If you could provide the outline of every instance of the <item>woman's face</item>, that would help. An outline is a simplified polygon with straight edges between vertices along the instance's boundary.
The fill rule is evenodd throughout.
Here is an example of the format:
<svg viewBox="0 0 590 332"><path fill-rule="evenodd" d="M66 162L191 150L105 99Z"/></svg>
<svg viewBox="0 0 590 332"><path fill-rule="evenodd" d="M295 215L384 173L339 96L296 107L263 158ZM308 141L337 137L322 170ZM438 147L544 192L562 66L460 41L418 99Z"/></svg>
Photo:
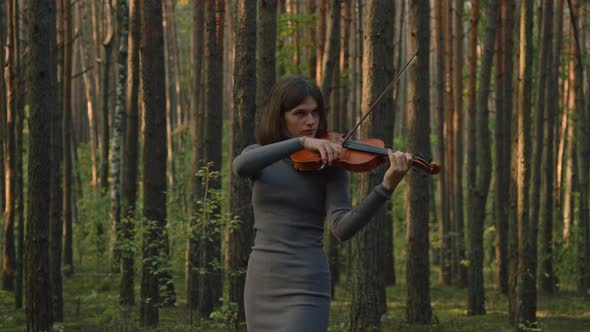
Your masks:
<svg viewBox="0 0 590 332"><path fill-rule="evenodd" d="M301 104L292 109L285 112L284 115L285 127L287 136L291 138L304 136L315 137L319 125L320 119L319 113L317 109L318 105L315 99L311 96L307 96Z"/></svg>

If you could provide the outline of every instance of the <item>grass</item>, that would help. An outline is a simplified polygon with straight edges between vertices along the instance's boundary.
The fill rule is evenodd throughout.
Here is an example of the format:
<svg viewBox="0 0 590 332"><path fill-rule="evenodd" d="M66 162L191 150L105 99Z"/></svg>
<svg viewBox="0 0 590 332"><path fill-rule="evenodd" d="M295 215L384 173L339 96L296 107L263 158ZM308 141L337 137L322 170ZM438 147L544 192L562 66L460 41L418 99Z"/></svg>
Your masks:
<svg viewBox="0 0 590 332"><path fill-rule="evenodd" d="M95 266L84 266L73 277L64 279L64 293L65 303L64 310L65 322L54 324L55 331L147 331L138 324L139 306L127 309L118 305L118 275L92 271ZM405 286L401 284L387 287L388 310L382 318L383 331L472 331L476 332L495 331L510 331L507 316L507 300L505 296L493 289L486 289L486 315L474 316L466 316L466 305L467 293L466 289L435 285L431 286L431 301L435 324L429 325L410 325L405 322ZM555 295L539 294L537 314L542 331L590 331L590 302L579 297L571 290L566 289ZM182 280L177 280L178 296L178 307L162 308L160 315L160 326L153 331L226 331L222 323L207 319L199 319L187 309ZM14 296L10 293L0 290L0 331L25 331L25 315L23 309L14 310ZM331 310L330 331L348 331L348 321L350 301L349 289L342 283L337 289L337 300L333 301ZM137 288L136 297L139 293Z"/></svg>

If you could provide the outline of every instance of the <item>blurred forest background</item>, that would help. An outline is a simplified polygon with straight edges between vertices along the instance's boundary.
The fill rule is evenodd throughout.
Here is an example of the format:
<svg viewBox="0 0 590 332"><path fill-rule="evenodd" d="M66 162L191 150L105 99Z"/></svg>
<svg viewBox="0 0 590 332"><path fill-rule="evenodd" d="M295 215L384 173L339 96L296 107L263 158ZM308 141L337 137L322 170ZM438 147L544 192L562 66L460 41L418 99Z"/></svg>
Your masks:
<svg viewBox="0 0 590 332"><path fill-rule="evenodd" d="M412 56L417 55L407 72L355 134L355 138L379 138L396 150L419 153L441 164L442 173L428 178L411 171L394 194L391 204L349 242L337 243L326 228L325 249L329 256L333 285L330 331L590 331L590 244L589 240L590 112L589 83L590 2L577 0L278 0L4 0L0 6L0 42L2 47L0 89L0 202L3 212L0 306L1 331L189 331L245 331L242 302L245 270L254 235L249 182L233 175L228 168L234 156L253 142L256 121L276 80L288 74L301 74L316 80L326 100L329 130L347 133ZM384 168L350 177L353 205L382 179Z"/></svg>

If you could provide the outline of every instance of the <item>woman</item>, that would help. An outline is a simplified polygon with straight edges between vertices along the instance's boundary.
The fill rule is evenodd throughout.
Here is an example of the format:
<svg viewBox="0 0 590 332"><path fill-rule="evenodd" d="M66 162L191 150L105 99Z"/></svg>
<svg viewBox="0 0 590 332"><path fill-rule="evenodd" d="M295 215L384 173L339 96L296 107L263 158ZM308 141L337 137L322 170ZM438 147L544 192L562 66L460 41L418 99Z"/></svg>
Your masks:
<svg viewBox="0 0 590 332"><path fill-rule="evenodd" d="M300 172L293 167L289 158L291 153L303 149L320 152L324 164L329 165L339 157L342 147L337 143L315 138L318 131L327 127L321 92L316 84L305 78L297 76L288 76L280 81L273 87L266 112L262 114L257 133L258 144L247 147L233 162L233 170L237 175L251 179L253 192L252 197L255 219L255 242L249 259L245 289L245 309L248 331L254 332L275 331L327 331L330 305L330 278L327 260L323 250L323 228L325 217L330 221L333 235L341 241L347 240L369 222L374 214L391 196L392 192L407 172L411 162L407 154L389 151L390 167L386 172L382 184L378 185L359 205L351 210L348 195L348 176L345 170L331 166L317 172Z"/></svg>

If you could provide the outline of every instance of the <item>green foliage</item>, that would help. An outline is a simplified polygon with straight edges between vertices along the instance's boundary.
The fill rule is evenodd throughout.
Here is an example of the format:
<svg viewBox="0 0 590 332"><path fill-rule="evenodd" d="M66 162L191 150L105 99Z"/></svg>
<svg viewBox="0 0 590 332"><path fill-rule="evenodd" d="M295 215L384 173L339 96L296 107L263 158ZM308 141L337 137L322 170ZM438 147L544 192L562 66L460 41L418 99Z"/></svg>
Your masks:
<svg viewBox="0 0 590 332"><path fill-rule="evenodd" d="M98 270L109 268L103 261L109 256L107 251L110 229L109 211L110 203L110 198L106 195L98 195L90 191L86 191L86 195L78 200L79 221L73 223L73 228L74 250L78 257L77 263L83 260L85 256L93 257Z"/></svg>
<svg viewBox="0 0 590 332"><path fill-rule="evenodd" d="M222 328L230 328L238 324L239 305L224 298L220 298L221 306L216 310L211 313L209 317L216 323L215 326Z"/></svg>
<svg viewBox="0 0 590 332"><path fill-rule="evenodd" d="M279 68L285 68L285 72L289 74L303 74L308 72L308 62L300 60L298 64L293 61L296 50L300 52L304 49L312 54L316 53L316 46L305 34L299 33L299 48L296 49L297 45L293 41L292 36L298 31L302 32L305 27L310 25L315 26L317 19L315 14L310 15L304 14L281 13L277 19L277 46L276 63Z"/></svg>
<svg viewBox="0 0 590 332"><path fill-rule="evenodd" d="M204 190L203 195L194 202L196 208L193 217L195 221L194 225L189 227L189 233L192 239L199 241L204 241L211 242L217 239L220 234L228 227L232 231L239 227L240 221L237 216L231 217L231 214L221 212L225 198L224 192L210 186L211 182L219 180L221 174L217 171L212 171L213 167L213 163L209 162L197 172L196 176L201 179Z"/></svg>

